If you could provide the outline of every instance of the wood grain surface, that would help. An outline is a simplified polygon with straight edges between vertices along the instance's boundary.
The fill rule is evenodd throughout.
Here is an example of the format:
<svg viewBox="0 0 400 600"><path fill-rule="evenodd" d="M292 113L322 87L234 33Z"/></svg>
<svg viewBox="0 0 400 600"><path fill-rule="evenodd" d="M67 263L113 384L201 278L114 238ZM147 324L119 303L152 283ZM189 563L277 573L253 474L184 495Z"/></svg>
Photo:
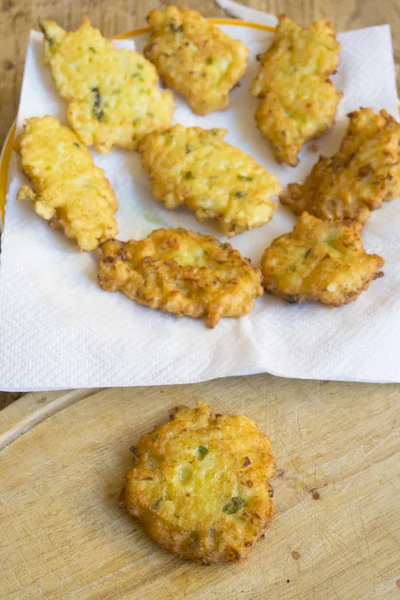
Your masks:
<svg viewBox="0 0 400 600"><path fill-rule="evenodd" d="M29 394L0 413L0 445L8 444L0 454L0 597L4 600L87 600L394 600L400 597L399 578L400 538L399 386L293 381L262 375L187 386L81 391L77 402L73 403L75 393ZM133 463L129 448L141 434L166 420L170 409L180 402L194 407L198 400L210 402L218 412L246 414L270 435L279 470L274 480L276 517L265 538L243 564L202 567L169 555L146 537L139 525L119 507L118 499L126 472ZM52 415L58 398L65 409Z"/></svg>
<svg viewBox="0 0 400 600"><path fill-rule="evenodd" d="M0 598L10 600L52 599L135 600L239 600L390 600L400 598L400 442L400 385L385 386L288 380L264 375L221 380L190 386L58 392L29 394L0 394L0 433L0 524ZM274 479L276 516L270 531L245 564L203 568L170 556L146 538L139 526L118 507L118 496L131 459L129 448L140 434L166 419L170 407L184 403L192 406L199 400L210 402L219 412L242 413L254 419L271 438L278 465L278 476ZM154 7L171 3L157 0L55 0L0 0L0 144L13 120L17 109L28 32L41 17L54 18L66 28L76 27L85 13L109 36L144 25L146 13ZM331 19L339 31L387 22L391 23L397 68L400 60L400 0L247 0L244 4L274 13L284 12L305 25L320 16ZM212 0L187 0L184 4L201 9L208 16L225 16Z"/></svg>

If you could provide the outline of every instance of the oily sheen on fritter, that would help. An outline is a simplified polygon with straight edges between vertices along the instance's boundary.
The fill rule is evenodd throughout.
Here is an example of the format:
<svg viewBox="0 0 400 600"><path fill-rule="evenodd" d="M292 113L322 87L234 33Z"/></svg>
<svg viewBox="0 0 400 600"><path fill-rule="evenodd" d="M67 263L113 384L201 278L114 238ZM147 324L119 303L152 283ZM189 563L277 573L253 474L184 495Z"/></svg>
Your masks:
<svg viewBox="0 0 400 600"><path fill-rule="evenodd" d="M262 167L248 154L224 141L227 130L219 129L204 130L198 127L185 128L181 125L176 125L163 133L153 133L145 138L139 148L142 158L142 164L149 176L152 191L156 199L164 203L167 208L174 209L184 204L195 212L196 218L200 221L215 219L224 233L230 237L252 228L261 226L271 220L277 206L271 199L281 191L279 181Z"/></svg>
<svg viewBox="0 0 400 600"><path fill-rule="evenodd" d="M294 166L298 164L297 155L307 141L319 137L333 125L338 104L342 95L329 79L329 75L335 71L338 65L340 45L337 41L332 24L326 20L320 19L307 28L303 28L282 14L271 45L260 58L261 62L260 69L251 87L251 94L261 99L256 114L257 125L262 135L270 141L273 154L278 161Z"/></svg>
<svg viewBox="0 0 400 600"><path fill-rule="evenodd" d="M144 50L145 56L155 64L166 85L183 94L194 112L203 115L228 108L229 102L229 93L245 73L249 52L242 42L234 40L213 25L198 12L184 7L169 6L162 10L156 9L150 12L147 18L150 28L150 39Z"/></svg>
<svg viewBox="0 0 400 600"><path fill-rule="evenodd" d="M253 421L243 416L217 415L209 405L200 403L195 409L179 406L169 422L142 436L134 448L134 465L127 475L123 496L126 509L141 521L149 535L168 551L204 564L228 561L238 562L246 558L258 540L262 538L271 520L273 511L272 489L267 481L274 475L274 461L269 440L257 427Z"/></svg>
<svg viewBox="0 0 400 600"><path fill-rule="evenodd" d="M362 108L349 114L349 125L345 136L337 153L331 157L321 157L305 180L304 184L290 184L287 191L281 197L282 203L290 207L295 213L300 214L305 211L325 220L350 219L363 223L369 218L370 212L381 207L383 201L393 199L400 195L400 124L384 110L377 114L370 108Z"/></svg>
<svg viewBox="0 0 400 600"><path fill-rule="evenodd" d="M99 267L99 285L103 290L112 292L120 291L133 300L140 304L180 316L188 316L196 318L206 317L206 326L213 328L222 317L239 317L247 314L253 309L256 298L262 294L261 273L227 243L223 244L213 238L181 229L159 229L154 231L143 240L124 242L112 240L102 246L103 257Z"/></svg>
<svg viewBox="0 0 400 600"><path fill-rule="evenodd" d="M82 142L88 146L93 146L100 152L108 152L115 146L126 148L135 148L138 141L145 135L153 131L167 128L171 121L174 105L172 94L169 90L164 92L157 86L158 76L155 68L142 54L126 49L116 49L112 41L103 38L99 30L92 27L89 19L85 16L79 29L72 32L65 31L53 21L43 21L40 25L45 37L44 62L50 65L55 83L61 96L68 101L68 120Z"/></svg>
<svg viewBox="0 0 400 600"><path fill-rule="evenodd" d="M18 193L18 199L30 198L37 214L49 222L54 227L63 229L67 237L75 239L82 250L89 251L94 250L101 243L117 235L118 231L115 216L118 206L115 195L103 171L94 164L91 154L70 129L64 126L54 117L29 118L17 143L22 169L32 183L34 190L29 186L23 186Z"/></svg>
<svg viewBox="0 0 400 600"><path fill-rule="evenodd" d="M274 240L262 257L261 266L264 278L264 285L266 290L291 302L318 301L330 307L336 307L356 300L361 293L368 288L371 281L384 275L381 270L385 260L377 255L366 253L360 238L361 225L355 222L335 222L323 221L304 212L299 219L293 231Z"/></svg>

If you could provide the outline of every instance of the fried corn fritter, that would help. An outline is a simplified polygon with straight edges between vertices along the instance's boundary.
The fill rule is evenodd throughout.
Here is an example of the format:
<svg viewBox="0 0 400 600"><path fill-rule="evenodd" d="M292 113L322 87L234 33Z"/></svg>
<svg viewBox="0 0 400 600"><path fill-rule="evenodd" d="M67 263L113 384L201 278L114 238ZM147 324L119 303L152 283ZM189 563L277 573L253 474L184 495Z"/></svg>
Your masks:
<svg viewBox="0 0 400 600"><path fill-rule="evenodd" d="M347 132L337 153L329 158L321 157L308 176L303 184L290 184L287 191L281 197L281 201L298 214L306 211L324 220L349 219L364 223L370 215L370 211L380 208L383 201L392 199L400 195L400 124L383 109L378 115L368 108L362 108L348 115L350 120Z"/></svg>
<svg viewBox="0 0 400 600"><path fill-rule="evenodd" d="M384 263L384 259L377 255L367 255L360 238L361 225L355 222L331 222L323 221L307 213L302 213L293 231L274 240L262 257L261 265L266 290L291 302L318 301L330 307L340 306L357 299L361 292L367 289L371 280L384 276L380 270Z"/></svg>
<svg viewBox="0 0 400 600"><path fill-rule="evenodd" d="M251 87L251 93L262 100L256 112L256 119L261 134L271 142L273 154L278 161L294 166L298 164L297 155L307 141L319 137L333 125L337 107L342 95L328 78L338 67L340 44L336 41L335 32L331 23L322 19L318 20L307 28L303 28L282 14L271 46L261 57L261 68Z"/></svg>
<svg viewBox="0 0 400 600"><path fill-rule="evenodd" d="M162 10L157 9L150 12L147 18L150 28L150 40L144 50L145 56L155 64L159 73L167 86L175 89L184 95L195 113L202 115L227 108L229 104L229 92L245 73L249 52L242 42L232 39L194 10L170 6Z"/></svg>
<svg viewBox="0 0 400 600"><path fill-rule="evenodd" d="M116 49L112 41L102 37L101 32L91 26L89 19L85 17L80 28L72 32L66 32L53 21L43 21L40 25L45 37L44 62L50 65L55 82L61 96L69 102L68 113L69 122L82 142L89 146L94 145L99 152L109 152L113 145L125 148L135 148L138 140L150 132L167 128L171 121L174 105L172 93L168 91L162 91L156 84L158 77L155 67L139 53L126 49Z"/></svg>
<svg viewBox="0 0 400 600"><path fill-rule="evenodd" d="M115 216L118 206L115 195L103 171L94 164L91 154L70 129L64 126L54 117L46 116L42 118L32 118L27 120L22 134L17 142L17 148L20 154L22 169L33 184L34 191L28 186L23 186L18 193L18 199L28 198L32 201L36 213L56 228L62 228L68 238L75 238L81 250L92 251L101 243L117 235L118 231Z"/></svg>
<svg viewBox="0 0 400 600"><path fill-rule="evenodd" d="M194 410L183 406L179 407L169 422L142 436L134 449L134 467L127 475L123 496L126 509L142 522L148 534L168 551L204 564L226 561L238 562L245 559L256 543L264 534L271 520L273 511L272 490L267 480L274 475L274 461L269 440L250 419L242 416L216 415L209 405L200 403Z"/></svg>
<svg viewBox="0 0 400 600"><path fill-rule="evenodd" d="M184 204L194 211L198 221L216 219L223 232L230 237L249 229L260 226L270 221L278 204L270 199L281 191L279 181L262 167L249 155L223 141L227 131L222 129L205 130L198 127L185 128L179 124L163 133L153 133L146 137L139 147L142 157L142 163L149 175L152 191L156 199L162 201L167 208L173 209Z"/></svg>
<svg viewBox="0 0 400 600"><path fill-rule="evenodd" d="M213 238L179 228L170 230L160 229L154 231L145 239L138 241L132 240L125 243L114 240L107 242L102 246L103 256L99 269L99 284L102 289L108 291L120 291L140 304L180 316L188 316L196 318L206 317L206 325L212 329L222 317L239 317L249 313L254 307L255 299L263 293L261 282L261 273L228 244L222 244Z"/></svg>

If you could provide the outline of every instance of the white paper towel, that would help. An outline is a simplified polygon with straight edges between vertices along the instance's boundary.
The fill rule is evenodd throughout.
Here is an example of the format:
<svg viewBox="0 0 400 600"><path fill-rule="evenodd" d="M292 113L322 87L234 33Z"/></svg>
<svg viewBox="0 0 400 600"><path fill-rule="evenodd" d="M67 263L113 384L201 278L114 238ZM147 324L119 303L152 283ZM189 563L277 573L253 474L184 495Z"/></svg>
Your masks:
<svg viewBox="0 0 400 600"><path fill-rule="evenodd" d="M367 251L380 254L386 259L384 278L372 283L356 302L340 308L329 309L317 304L291 305L270 295L260 298L252 314L240 319L223 319L214 330L207 330L202 321L175 317L137 305L121 294L103 292L96 284L99 253L83 254L59 232L55 232L35 214L30 202L16 202L18 187L26 181L17 167L14 156L2 245L0 276L0 390L28 390L186 383L233 375L266 372L288 377L385 382L400 381L400 298L400 201L393 201L374 213L364 229L363 238ZM387 25L341 34L341 64L334 82L344 93L334 130L316 142L321 153L333 153L337 148L348 123L345 114L362 106L369 106L377 110L384 108L397 117L397 96L390 30ZM230 131L226 139L249 153L281 179L282 186L305 177L319 155L307 148L302 152L300 165L295 169L277 164L256 128L254 114L258 101L249 95L249 87L257 69L255 57L271 41L272 33L230 25L220 27L234 37L242 39L251 51L250 66L241 86L233 91L231 109L205 117L195 116L183 101L176 96L175 121L190 126L225 127ZM145 171L141 170L139 156L134 152L114 151L106 156L93 153L97 164L104 169L117 194L120 206L117 216L122 240L143 237L156 228L181 226L224 239L215 227L199 224L188 210L169 211L152 198ZM26 117L51 114L65 122L65 103L58 97L49 69L40 65L41 43L36 33L29 42L18 122L18 128ZM258 264L263 251L275 237L291 230L295 222L294 216L281 206L270 224L233 238L231 244ZM145 35L135 39L138 49L142 47Z"/></svg>
<svg viewBox="0 0 400 600"><path fill-rule="evenodd" d="M274 27L278 26L278 20L277 16L267 13L263 11L251 8L233 0L215 0L216 4L220 6L227 14L233 17L249 21Z"/></svg>

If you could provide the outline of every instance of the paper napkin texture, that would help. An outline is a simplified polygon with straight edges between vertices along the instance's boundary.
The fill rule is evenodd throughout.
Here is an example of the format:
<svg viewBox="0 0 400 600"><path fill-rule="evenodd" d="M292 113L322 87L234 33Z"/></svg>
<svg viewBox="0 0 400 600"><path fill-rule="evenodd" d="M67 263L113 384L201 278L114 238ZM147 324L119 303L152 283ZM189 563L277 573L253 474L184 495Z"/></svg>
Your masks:
<svg viewBox="0 0 400 600"><path fill-rule="evenodd" d="M233 0L215 0L218 5L230 16L252 22L268 25L274 27L278 26L278 20L277 16L267 13L263 11L251 8Z"/></svg>
<svg viewBox="0 0 400 600"><path fill-rule="evenodd" d="M373 214L362 235L367 251L382 255L386 260L385 277L375 282L356 302L340 308L329 309L317 304L291 305L270 295L260 298L252 314L240 319L223 319L214 330L207 330L202 321L175 317L137 305L122 295L103 292L96 283L99 252L87 254L78 251L75 245L37 216L29 202L16 202L18 187L26 181L13 158L2 246L0 274L0 389L16 391L71 388L186 383L233 375L266 372L287 377L384 382L400 382L400 200L395 200ZM363 106L379 110L384 108L397 117L397 97L390 27L380 26L339 35L342 46L340 68L334 79L338 88L344 92L333 131L317 141L319 152L329 154L337 149L347 125L346 113ZM250 153L285 184L303 179L318 158L318 153L304 149L298 168L279 165L272 158L268 144L258 133L253 117L258 101L249 96L249 87L257 69L256 54L265 49L273 36L269 32L235 26L222 26L231 36L242 39L251 51L250 68L240 87L234 90L230 110L205 117L195 116L176 94L175 121L188 125L228 128L227 141ZM215 227L199 224L188 210L169 211L152 198L146 175L135 152L114 151L106 156L93 153L96 163L103 168L117 194L120 206L117 216L121 240L144 237L154 228L181 226L224 239ZM18 121L18 129L26 117L51 114L65 122L66 104L58 97L49 69L40 65L41 39L37 34L30 37ZM257 265L264 250L274 238L292 229L296 218L281 206L270 224L233 238L232 244ZM146 39L135 38L139 50Z"/></svg>

